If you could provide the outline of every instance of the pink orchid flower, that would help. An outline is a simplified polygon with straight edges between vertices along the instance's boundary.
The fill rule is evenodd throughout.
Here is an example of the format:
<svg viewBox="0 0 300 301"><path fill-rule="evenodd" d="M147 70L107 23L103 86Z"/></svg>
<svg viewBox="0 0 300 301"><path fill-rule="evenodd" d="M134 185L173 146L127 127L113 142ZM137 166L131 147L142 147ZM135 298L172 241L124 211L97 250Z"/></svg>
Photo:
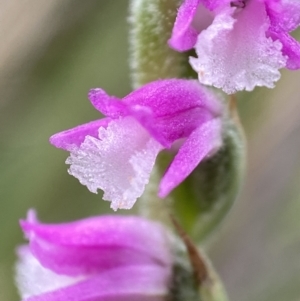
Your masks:
<svg viewBox="0 0 300 301"><path fill-rule="evenodd" d="M241 90L251 91L257 86L274 87L274 83L280 78L279 69L285 67L292 70L300 69L300 43L288 34L300 25L300 1L294 0L185 0L179 9L177 17L169 43L171 47L179 51L184 51L195 48L198 58L190 57L190 64L198 74L200 83L223 89L228 94Z"/></svg>
<svg viewBox="0 0 300 301"><path fill-rule="evenodd" d="M173 265L169 237L160 224L141 218L132 216L107 216L95 217L73 222L61 224L42 224L36 220L34 212L30 211L27 220L21 220L21 226L30 244L23 246L18 249L19 260L17 264L17 284L23 301L106 301L110 300L121 301L136 301L140 300L153 301L163 301L168 295Z"/></svg>
<svg viewBox="0 0 300 301"><path fill-rule="evenodd" d="M50 142L56 147L70 151L70 156L65 163L70 165L69 173L75 177L92 192L97 193L98 188L104 191L103 199L112 202L111 207L115 210L119 208L129 209L142 194L148 181L158 153L164 149L170 149L175 142L180 145L178 151L161 181L159 189L159 196L164 197L185 179L202 160L210 156L220 148L222 141L221 125L222 121L222 104L212 92L203 87L195 80L168 79L152 82L129 94L121 100L107 94L101 89L94 89L90 91L89 98L95 108L107 117L94 121L54 135L50 138Z"/></svg>

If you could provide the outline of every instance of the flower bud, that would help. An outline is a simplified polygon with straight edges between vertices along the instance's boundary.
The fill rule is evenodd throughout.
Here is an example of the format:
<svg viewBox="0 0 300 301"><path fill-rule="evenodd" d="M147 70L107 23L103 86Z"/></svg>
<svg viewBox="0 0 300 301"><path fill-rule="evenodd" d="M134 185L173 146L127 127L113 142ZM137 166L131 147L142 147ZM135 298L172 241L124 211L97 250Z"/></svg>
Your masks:
<svg viewBox="0 0 300 301"><path fill-rule="evenodd" d="M90 218L79 221L61 224L42 224L37 221L33 212L29 212L27 220L21 222L21 226L30 244L19 248L18 252L19 260L17 264L17 284L23 301L85 301L90 300L105 301L109 300L120 301L164 301L169 292L173 260L169 245L169 238L164 230L159 224L135 216L106 216Z"/></svg>

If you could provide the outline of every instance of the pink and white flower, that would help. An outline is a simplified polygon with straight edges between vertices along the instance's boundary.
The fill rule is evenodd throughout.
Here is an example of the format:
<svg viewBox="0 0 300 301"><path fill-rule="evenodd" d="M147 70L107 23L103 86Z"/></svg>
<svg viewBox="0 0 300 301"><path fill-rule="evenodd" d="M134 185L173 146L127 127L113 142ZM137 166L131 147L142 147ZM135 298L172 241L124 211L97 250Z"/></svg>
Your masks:
<svg viewBox="0 0 300 301"><path fill-rule="evenodd" d="M70 151L70 156L65 163L70 165L69 173L75 177L92 192L97 193L98 188L104 191L103 199L112 202L111 207L115 210L119 208L129 209L142 194L147 183L158 153L164 149L170 149L175 142L180 144L178 151L161 181L159 189L159 196L164 197L187 177L200 162L218 150L222 143L222 104L212 92L203 87L195 80L168 79L152 82L129 94L121 100L107 94L101 89L94 89L90 91L89 98L95 108L108 117L91 122L51 136L50 141L54 146Z"/></svg>
<svg viewBox="0 0 300 301"><path fill-rule="evenodd" d="M169 43L171 47L179 51L184 51L195 48L198 58L190 57L190 64L198 74L199 80L202 84L211 85L222 89L229 94L242 90L252 91L256 86L274 87L274 83L280 78L279 69L284 67L294 70L300 68L300 43L288 34L300 25L300 2L296 0L200 0L185 0L179 9L177 17Z"/></svg>
<svg viewBox="0 0 300 301"><path fill-rule="evenodd" d="M122 301L136 301L140 300L155 301L163 301L168 294L171 280L173 260L170 250L169 236L161 225L142 218L131 216L109 216L95 217L73 222L61 224L43 224L37 221L34 212L30 211L27 220L21 221L21 226L30 244L19 248L18 253L19 259L16 269L17 274L16 280L23 301L105 301L109 300Z"/></svg>

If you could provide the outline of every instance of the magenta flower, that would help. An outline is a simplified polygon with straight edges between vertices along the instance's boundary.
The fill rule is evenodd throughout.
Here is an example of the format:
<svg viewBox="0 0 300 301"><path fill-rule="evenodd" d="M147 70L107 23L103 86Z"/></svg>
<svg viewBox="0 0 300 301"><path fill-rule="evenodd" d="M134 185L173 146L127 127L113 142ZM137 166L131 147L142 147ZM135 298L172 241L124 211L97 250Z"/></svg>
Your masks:
<svg viewBox="0 0 300 301"><path fill-rule="evenodd" d="M30 212L26 221L21 221L21 226L29 242L29 246L22 246L19 250L19 261L17 265L17 282L20 293L24 301L106 301L110 300L123 301L145 300L150 301L163 301L168 294L172 269L172 256L170 252L169 237L162 227L158 224L138 217L106 216L90 218L79 221L62 224L40 224L35 217L34 212Z"/></svg>
<svg viewBox="0 0 300 301"><path fill-rule="evenodd" d="M94 89L90 91L89 98L95 108L108 117L91 122L57 134L50 138L50 142L57 147L70 151L70 156L66 161L70 166L69 173L75 177L92 192L97 193L97 189L102 189L104 193L103 199L112 202L111 207L115 210L119 208L129 209L142 194L150 176L157 155L163 149L170 149L174 142L178 142L179 150L160 183L159 196L163 197L184 180L201 161L216 151L221 146L221 118L222 108L221 104L211 92L200 86L196 80L169 79L152 82L124 97L121 101L113 96L109 96L101 89Z"/></svg>
<svg viewBox="0 0 300 301"><path fill-rule="evenodd" d="M288 34L300 25L300 1L294 0L238 0L234 1L226 0L215 1L211 0L185 0L179 10L169 45L179 51L195 48L198 58L190 57L190 64L198 74L199 80L202 84L211 85L222 89L229 94L241 90L251 91L256 86L274 87L274 83L280 78L279 68L300 69L300 44Z"/></svg>

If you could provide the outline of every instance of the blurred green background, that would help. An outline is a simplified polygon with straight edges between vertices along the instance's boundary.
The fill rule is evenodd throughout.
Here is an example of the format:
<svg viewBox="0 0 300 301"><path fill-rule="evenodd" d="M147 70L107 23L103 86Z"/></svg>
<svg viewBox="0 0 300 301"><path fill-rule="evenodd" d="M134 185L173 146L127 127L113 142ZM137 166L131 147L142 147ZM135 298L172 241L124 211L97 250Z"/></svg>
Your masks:
<svg viewBox="0 0 300 301"><path fill-rule="evenodd" d="M64 163L68 153L56 149L48 143L49 136L58 131L98 118L99 114L90 105L86 95L91 87L102 87L111 94L122 96L130 91L128 60L128 26L127 21L128 1L80 0L12 0L1 2L0 22L0 124L0 293L0 301L11 301L19 299L13 284L14 248L24 242L17 220L25 217L28 208L36 208L41 219L48 222L66 221L107 212L114 214L109 209L109 203L100 201L100 196L92 194L75 179L67 174L67 167ZM257 89L252 93L238 93L241 116L248 140L248 168L246 181L239 199L228 218L210 242L208 251L227 288L232 301L300 301L300 133L300 72L283 71L281 80L273 90Z"/></svg>

